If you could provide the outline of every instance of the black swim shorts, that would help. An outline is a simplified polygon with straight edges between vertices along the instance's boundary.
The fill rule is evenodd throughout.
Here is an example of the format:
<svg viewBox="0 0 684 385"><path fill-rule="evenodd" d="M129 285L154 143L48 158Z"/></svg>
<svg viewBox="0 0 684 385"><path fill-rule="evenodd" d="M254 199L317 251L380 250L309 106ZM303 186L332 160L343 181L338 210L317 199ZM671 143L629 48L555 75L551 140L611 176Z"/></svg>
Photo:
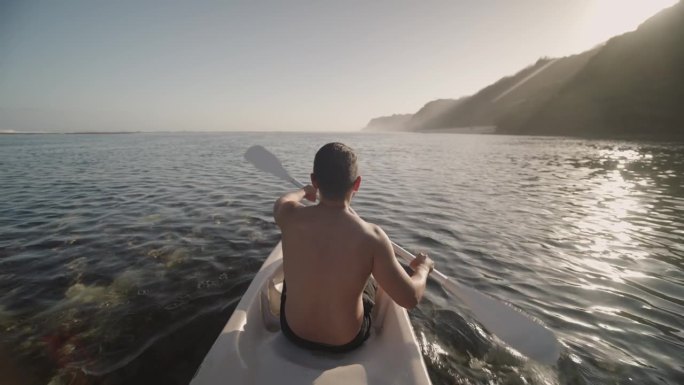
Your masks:
<svg viewBox="0 0 684 385"><path fill-rule="evenodd" d="M281 329L284 335L293 343L305 349L319 351L338 353L348 352L362 345L370 335L371 331L371 314L374 302L377 285L371 277L368 281L364 289L363 296L363 302L364 312L362 325L358 334L351 342L343 345L332 345L315 342L304 339L296 335L290 328L287 322L285 313L286 293L286 285L284 281L283 288L281 295L280 318Z"/></svg>

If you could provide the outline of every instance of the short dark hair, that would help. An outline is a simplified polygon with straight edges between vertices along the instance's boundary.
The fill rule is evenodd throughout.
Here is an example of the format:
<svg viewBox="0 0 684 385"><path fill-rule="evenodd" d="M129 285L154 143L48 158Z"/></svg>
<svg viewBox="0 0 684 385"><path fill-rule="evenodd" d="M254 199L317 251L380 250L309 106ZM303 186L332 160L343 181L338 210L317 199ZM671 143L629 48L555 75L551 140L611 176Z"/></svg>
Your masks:
<svg viewBox="0 0 684 385"><path fill-rule="evenodd" d="M357 177L358 170L357 165L357 158L352 149L344 144L337 142L333 142L325 145L319 149L315 156L313 173L317 182L321 195L329 199L338 200L342 200L353 185Z"/></svg>

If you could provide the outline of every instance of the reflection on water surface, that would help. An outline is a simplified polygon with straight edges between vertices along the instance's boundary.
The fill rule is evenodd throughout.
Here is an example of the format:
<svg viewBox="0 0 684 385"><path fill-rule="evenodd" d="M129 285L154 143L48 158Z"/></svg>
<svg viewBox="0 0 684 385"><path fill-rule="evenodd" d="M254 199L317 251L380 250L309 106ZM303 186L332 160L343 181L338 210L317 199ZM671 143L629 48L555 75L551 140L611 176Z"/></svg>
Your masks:
<svg viewBox="0 0 684 385"><path fill-rule="evenodd" d="M299 179L307 178L315 150L327 141L342 140L358 150L364 180L354 205L359 213L382 226L392 238L409 249L428 249L441 270L468 285L512 303L545 322L562 341L564 352L556 367L542 367L514 355L478 326L462 306L431 281L426 301L410 314L435 384L501 383L506 384L682 383L684 347L684 146L680 144L470 135L248 134L48 135L0 137L0 373L5 378L22 378L24 383L79 384L186 383L279 236L270 216L271 202L287 188L280 181L257 172L242 160L242 154L251 144L261 144L276 152Z"/></svg>

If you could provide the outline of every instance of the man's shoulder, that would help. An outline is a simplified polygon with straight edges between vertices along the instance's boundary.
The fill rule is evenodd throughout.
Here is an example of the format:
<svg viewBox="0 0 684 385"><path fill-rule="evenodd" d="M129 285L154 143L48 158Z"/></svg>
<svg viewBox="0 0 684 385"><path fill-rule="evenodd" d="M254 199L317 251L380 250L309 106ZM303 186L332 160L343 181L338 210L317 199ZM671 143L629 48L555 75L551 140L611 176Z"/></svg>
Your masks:
<svg viewBox="0 0 684 385"><path fill-rule="evenodd" d="M293 201L287 201L279 204L276 201L276 206L274 209L274 218L278 226L282 228L290 222L291 222L293 217L296 217L298 212L304 207L301 203Z"/></svg>
<svg viewBox="0 0 684 385"><path fill-rule="evenodd" d="M371 240L376 242L380 242L386 236L384 232L381 227L373 223L368 222L361 220L361 225L363 229L364 234Z"/></svg>

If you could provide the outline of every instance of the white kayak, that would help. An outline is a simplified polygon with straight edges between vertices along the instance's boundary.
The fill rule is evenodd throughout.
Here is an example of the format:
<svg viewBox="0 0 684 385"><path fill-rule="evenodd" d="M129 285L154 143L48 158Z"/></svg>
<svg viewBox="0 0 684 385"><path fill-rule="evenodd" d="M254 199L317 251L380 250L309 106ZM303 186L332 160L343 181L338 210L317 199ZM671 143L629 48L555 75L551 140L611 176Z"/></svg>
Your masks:
<svg viewBox="0 0 684 385"><path fill-rule="evenodd" d="M325 353L308 351L293 344L280 332L279 319L280 293L283 279L282 250L280 242L271 253L257 274L222 331L198 369L192 381L192 385L238 384L413 384L421 385L431 384L416 338L405 309L394 303L388 295L378 290L372 323L373 329L370 338L359 348L349 353Z"/></svg>

